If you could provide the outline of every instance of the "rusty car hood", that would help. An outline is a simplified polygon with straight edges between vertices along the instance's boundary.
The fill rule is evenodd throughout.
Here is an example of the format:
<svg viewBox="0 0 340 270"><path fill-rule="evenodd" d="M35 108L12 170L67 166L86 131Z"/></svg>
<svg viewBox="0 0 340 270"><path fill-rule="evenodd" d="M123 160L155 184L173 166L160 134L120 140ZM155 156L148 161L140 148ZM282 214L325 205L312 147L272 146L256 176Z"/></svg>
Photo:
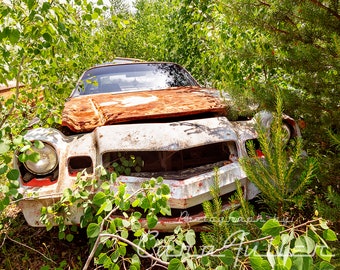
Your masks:
<svg viewBox="0 0 340 270"><path fill-rule="evenodd" d="M109 93L92 95L88 95L75 97L66 102L62 115L62 125L67 127L74 132L88 132L94 130L96 127L120 123L144 120L171 118L206 113L215 113L222 115L226 113L226 105L219 96L218 90L213 90L197 87L176 87L176 88L148 91L117 93Z"/></svg>

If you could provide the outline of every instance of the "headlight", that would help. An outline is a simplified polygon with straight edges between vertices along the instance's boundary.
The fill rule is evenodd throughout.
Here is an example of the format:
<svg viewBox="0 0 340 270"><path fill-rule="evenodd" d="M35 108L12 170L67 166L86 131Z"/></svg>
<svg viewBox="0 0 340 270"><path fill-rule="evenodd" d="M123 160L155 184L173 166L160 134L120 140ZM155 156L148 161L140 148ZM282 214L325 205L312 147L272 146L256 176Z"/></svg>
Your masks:
<svg viewBox="0 0 340 270"><path fill-rule="evenodd" d="M28 171L29 171L34 174L43 175L47 174L51 172L57 167L58 163L58 159L57 154L54 148L48 144L44 144L44 147L39 149L40 148L32 147L32 150L28 150L27 153L28 155L34 153L32 152L36 152L40 154L40 158L37 162L29 161L24 162L24 164Z"/></svg>

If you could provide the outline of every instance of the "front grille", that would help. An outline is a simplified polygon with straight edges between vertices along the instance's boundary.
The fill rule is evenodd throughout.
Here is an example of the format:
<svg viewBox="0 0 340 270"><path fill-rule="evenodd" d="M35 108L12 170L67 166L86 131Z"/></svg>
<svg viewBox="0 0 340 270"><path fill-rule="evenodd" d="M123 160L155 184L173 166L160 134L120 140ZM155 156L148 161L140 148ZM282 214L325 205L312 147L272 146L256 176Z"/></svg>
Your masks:
<svg viewBox="0 0 340 270"><path fill-rule="evenodd" d="M160 176L166 179L175 179L179 180L213 170L214 167L220 167L230 162L229 158L231 154L237 156L236 151L236 146L234 142L222 142L174 151L138 151L116 152L108 152L102 155L103 166L110 171L118 166L123 167L131 167L127 172L134 176L143 177L156 177ZM135 163L136 160L142 161L141 164ZM127 170L122 170L123 174ZM136 166L131 166L133 164Z"/></svg>
<svg viewBox="0 0 340 270"><path fill-rule="evenodd" d="M68 170L70 175L73 175L84 170L86 170L87 173L93 173L93 163L91 157L87 156L76 156L74 157L70 157L68 161Z"/></svg>

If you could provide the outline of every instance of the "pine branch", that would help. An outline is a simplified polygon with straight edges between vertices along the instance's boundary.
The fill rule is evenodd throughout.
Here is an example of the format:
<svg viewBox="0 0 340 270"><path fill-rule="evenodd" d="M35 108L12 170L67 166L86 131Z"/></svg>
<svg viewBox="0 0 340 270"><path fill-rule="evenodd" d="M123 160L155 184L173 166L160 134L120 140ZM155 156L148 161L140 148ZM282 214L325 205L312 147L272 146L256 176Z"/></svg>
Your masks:
<svg viewBox="0 0 340 270"><path fill-rule="evenodd" d="M334 10L322 4L320 1L316 0L310 0L310 1L323 9L324 9L329 13L339 20L340 20L340 14L339 14Z"/></svg>
<svg viewBox="0 0 340 270"><path fill-rule="evenodd" d="M297 168L300 158L301 160L302 144L302 140L301 138L297 138L295 141L296 143L295 148L292 153L292 156L290 157L291 161L286 172L285 179L291 183L292 185L292 181L295 181L293 176L292 178L292 176L295 171L296 167Z"/></svg>
<svg viewBox="0 0 340 270"><path fill-rule="evenodd" d="M340 194L336 193L332 187L333 186L328 186L328 191L326 195L328 201L332 203L335 207L337 210L337 212L340 212Z"/></svg>
<svg viewBox="0 0 340 270"><path fill-rule="evenodd" d="M277 212L279 217L296 198L293 197L300 195L315 175L316 167L316 160L309 159L302 168L302 174L300 171L300 161L303 160L302 154L302 140L297 138L295 148L289 149L283 127L282 115L283 113L283 102L278 91L276 105L277 108L272 120L268 116L263 115L261 126L261 119L258 119L256 130L258 135L258 139L264 158L257 157L254 144L249 146L251 157L246 157L240 160L241 165L249 180L253 182L261 191L263 198L270 207Z"/></svg>
<svg viewBox="0 0 340 270"><path fill-rule="evenodd" d="M308 184L315 175L316 167L316 160L313 159L309 159L308 162L306 171L303 172L300 177L300 184L295 188L293 192L290 196L290 198L294 197L297 194L301 192L302 192L303 188Z"/></svg>
<svg viewBox="0 0 340 270"><path fill-rule="evenodd" d="M328 134L331 140L333 146L335 146L337 150L340 150L340 136L333 133L334 132L328 131Z"/></svg>
<svg viewBox="0 0 340 270"><path fill-rule="evenodd" d="M270 176L267 169L262 166L264 165L258 166L259 162L263 163L263 161L258 158L245 158L240 160L242 167L246 174L249 180L255 184L262 192L268 196L270 200L275 200L275 198L280 198L281 196L278 192L273 183L269 182L268 179ZM266 175L263 174L268 174Z"/></svg>

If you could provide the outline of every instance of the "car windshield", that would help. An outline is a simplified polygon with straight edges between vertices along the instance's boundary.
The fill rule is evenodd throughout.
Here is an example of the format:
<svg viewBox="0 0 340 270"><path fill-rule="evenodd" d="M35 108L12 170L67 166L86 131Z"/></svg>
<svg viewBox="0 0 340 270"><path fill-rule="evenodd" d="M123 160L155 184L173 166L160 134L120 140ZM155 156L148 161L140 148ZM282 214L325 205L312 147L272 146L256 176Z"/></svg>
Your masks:
<svg viewBox="0 0 340 270"><path fill-rule="evenodd" d="M149 90L166 89L172 87L194 86L198 86L198 84L195 80L185 69L178 65L173 63L132 63L134 64L111 65L100 66L89 69L81 77L76 88L70 96L87 95L100 93L117 92L124 91L128 92Z"/></svg>

